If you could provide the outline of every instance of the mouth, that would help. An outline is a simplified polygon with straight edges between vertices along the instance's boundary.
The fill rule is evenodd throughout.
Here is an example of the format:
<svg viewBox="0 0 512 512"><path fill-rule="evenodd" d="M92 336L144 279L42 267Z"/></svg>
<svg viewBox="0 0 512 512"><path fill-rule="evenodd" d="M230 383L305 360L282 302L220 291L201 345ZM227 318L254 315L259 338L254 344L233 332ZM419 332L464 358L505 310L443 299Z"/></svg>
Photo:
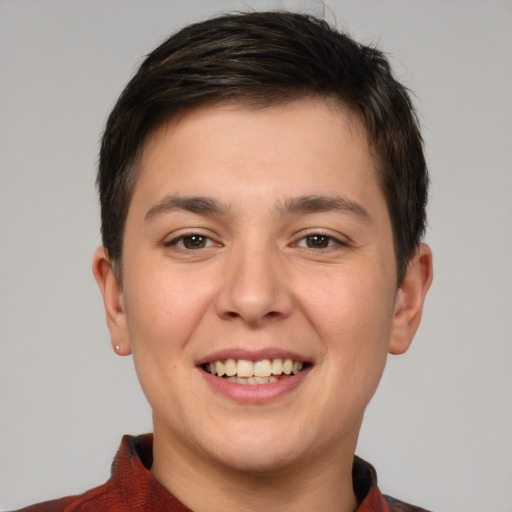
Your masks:
<svg viewBox="0 0 512 512"><path fill-rule="evenodd" d="M211 361L200 366L205 372L233 383L249 385L257 385L274 383L295 376L311 366L311 363L299 361L288 358L260 359L262 360L253 361L246 359L237 359L230 358Z"/></svg>

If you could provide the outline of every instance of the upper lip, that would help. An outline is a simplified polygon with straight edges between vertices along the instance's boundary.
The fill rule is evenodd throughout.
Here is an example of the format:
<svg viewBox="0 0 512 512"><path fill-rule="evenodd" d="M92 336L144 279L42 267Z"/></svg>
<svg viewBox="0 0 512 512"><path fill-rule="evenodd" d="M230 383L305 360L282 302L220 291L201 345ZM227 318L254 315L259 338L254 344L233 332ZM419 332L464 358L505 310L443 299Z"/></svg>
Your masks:
<svg viewBox="0 0 512 512"><path fill-rule="evenodd" d="M265 359L275 359L279 358L284 359L292 359L293 361L306 362L311 362L311 360L295 352L278 348L271 348L255 350L251 350L240 348L228 348L224 349L221 349L196 359L195 364L199 366L218 360L234 359L238 360L243 359L253 361L259 361Z"/></svg>

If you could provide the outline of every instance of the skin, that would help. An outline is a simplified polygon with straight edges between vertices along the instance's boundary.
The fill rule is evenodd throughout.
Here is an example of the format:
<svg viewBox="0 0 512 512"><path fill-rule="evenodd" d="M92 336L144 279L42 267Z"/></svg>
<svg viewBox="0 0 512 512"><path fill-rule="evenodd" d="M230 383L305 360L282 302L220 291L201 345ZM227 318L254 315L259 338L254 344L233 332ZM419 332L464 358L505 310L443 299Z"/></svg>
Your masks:
<svg viewBox="0 0 512 512"><path fill-rule="evenodd" d="M406 352L419 325L424 299L432 278L432 257L428 246L420 245L398 290L391 223L364 131L354 115L320 100L306 99L258 110L232 105L220 105L200 109L171 120L155 132L147 143L139 165L140 174L128 212L123 250L123 283L117 281L102 247L97 250L92 268L102 292L113 346L123 355L132 352L139 379L154 413L154 463L151 471L162 484L195 512L225 510L320 510L353 511L356 505L351 478L352 459L365 407L376 390L388 355ZM216 351L239 349L251 352L274 349L291 351L312 365L296 387L262 403L241 403L213 388L197 363ZM200 208L193 211L176 207L176 198L207 197L219 206L216 211ZM329 198L317 212L304 196Z"/></svg>

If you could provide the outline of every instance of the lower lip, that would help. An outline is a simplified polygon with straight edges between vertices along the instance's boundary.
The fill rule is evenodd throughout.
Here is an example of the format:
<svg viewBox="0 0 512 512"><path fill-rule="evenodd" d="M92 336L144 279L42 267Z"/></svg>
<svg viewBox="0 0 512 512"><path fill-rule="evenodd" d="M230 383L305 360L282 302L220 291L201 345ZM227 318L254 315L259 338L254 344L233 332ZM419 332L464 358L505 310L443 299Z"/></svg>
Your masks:
<svg viewBox="0 0 512 512"><path fill-rule="evenodd" d="M208 383L214 390L230 399L243 404L261 404L277 400L284 395L290 392L302 383L311 369L310 366L297 374L289 377L283 378L275 382L264 384L242 384L234 383L222 378L213 375L205 371L200 368L199 370Z"/></svg>

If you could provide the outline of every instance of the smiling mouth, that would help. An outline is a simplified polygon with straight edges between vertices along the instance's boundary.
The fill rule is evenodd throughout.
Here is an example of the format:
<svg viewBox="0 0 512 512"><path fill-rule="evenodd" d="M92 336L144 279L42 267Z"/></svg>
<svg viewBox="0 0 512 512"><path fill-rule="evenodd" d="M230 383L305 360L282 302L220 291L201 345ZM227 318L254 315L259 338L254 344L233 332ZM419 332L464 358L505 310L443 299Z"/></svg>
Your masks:
<svg viewBox="0 0 512 512"><path fill-rule="evenodd" d="M225 360L218 360L202 365L202 367L206 372L234 383L252 385L274 383L280 380L291 377L301 372L312 364L290 359L283 359L279 358L254 361L243 359L234 359L230 358Z"/></svg>

